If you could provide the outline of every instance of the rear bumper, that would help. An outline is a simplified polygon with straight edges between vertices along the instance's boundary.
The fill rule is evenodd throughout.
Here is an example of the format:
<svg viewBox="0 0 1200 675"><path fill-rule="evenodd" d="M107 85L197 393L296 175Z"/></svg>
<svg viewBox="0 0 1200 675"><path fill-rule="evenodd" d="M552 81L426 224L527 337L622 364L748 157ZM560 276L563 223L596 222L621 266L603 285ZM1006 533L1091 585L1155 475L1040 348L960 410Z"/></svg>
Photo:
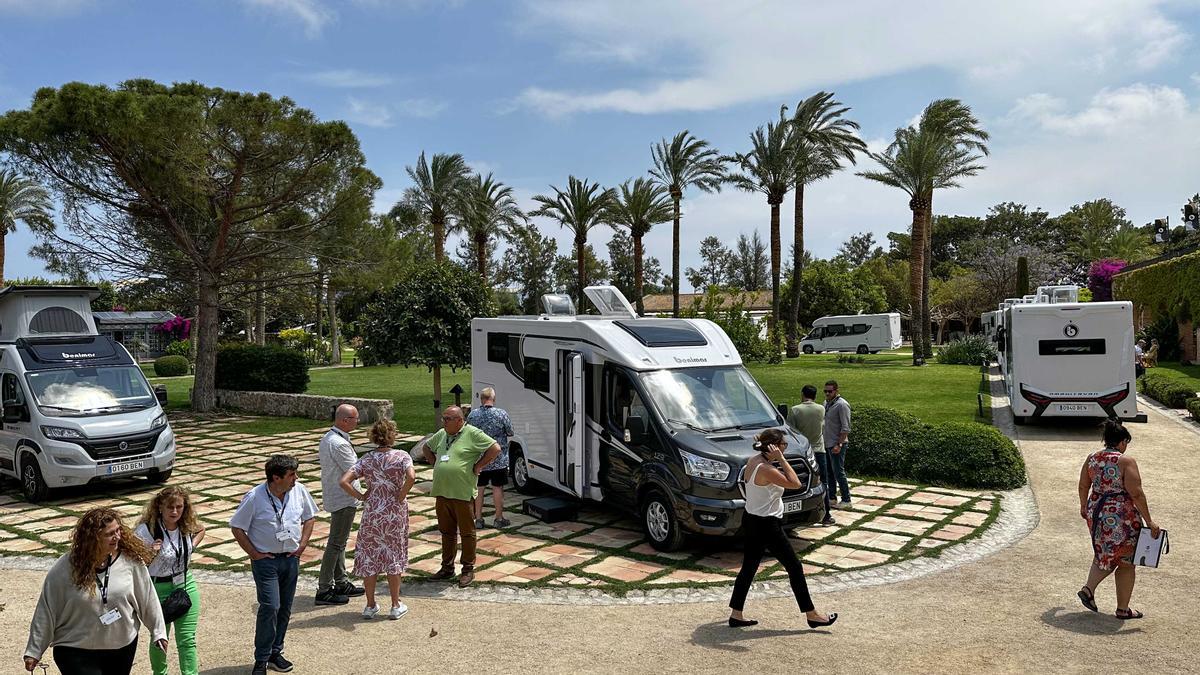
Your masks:
<svg viewBox="0 0 1200 675"><path fill-rule="evenodd" d="M1053 416L1058 417L1106 417L1116 419L1131 419L1137 417L1136 397L1132 383L1095 395L1080 396L1074 395L1059 395L1039 392L1022 383L1017 386L1019 395L1014 403L1014 413L1033 418Z"/></svg>

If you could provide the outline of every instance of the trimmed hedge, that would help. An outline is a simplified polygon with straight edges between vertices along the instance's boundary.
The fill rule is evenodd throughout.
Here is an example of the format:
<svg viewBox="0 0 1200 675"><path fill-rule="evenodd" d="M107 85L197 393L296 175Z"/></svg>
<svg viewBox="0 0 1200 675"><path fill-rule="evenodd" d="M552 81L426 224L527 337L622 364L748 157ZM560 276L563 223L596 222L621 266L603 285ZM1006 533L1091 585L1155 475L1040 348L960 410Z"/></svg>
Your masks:
<svg viewBox="0 0 1200 675"><path fill-rule="evenodd" d="M189 363L188 359L182 356L168 355L156 359L153 363L155 375L161 377L170 377L187 375L189 370Z"/></svg>
<svg viewBox="0 0 1200 675"><path fill-rule="evenodd" d="M1193 386L1173 378L1155 373L1146 373L1139 381L1142 393L1171 408L1176 408L1180 409L1188 407L1189 399L1197 398L1197 392Z"/></svg>
<svg viewBox="0 0 1200 675"><path fill-rule="evenodd" d="M215 372L215 385L217 389L287 393L304 393L309 382L308 365L303 352L272 345L263 346L246 343L227 343L218 348Z"/></svg>
<svg viewBox="0 0 1200 675"><path fill-rule="evenodd" d="M1200 422L1200 398L1196 398L1188 401L1187 409L1194 421Z"/></svg>
<svg viewBox="0 0 1200 675"><path fill-rule="evenodd" d="M930 425L910 414L876 406L860 405L853 410L846 469L857 474L907 480L940 485L993 489L1013 489L1026 483L1026 474L1023 459L1015 445L994 427L972 422L953 422Z"/></svg>
<svg viewBox="0 0 1200 675"><path fill-rule="evenodd" d="M997 360L998 354L995 344L983 335L970 335L960 339L954 340L945 345L940 347L936 358L938 363L966 365L980 365L985 359L989 362Z"/></svg>

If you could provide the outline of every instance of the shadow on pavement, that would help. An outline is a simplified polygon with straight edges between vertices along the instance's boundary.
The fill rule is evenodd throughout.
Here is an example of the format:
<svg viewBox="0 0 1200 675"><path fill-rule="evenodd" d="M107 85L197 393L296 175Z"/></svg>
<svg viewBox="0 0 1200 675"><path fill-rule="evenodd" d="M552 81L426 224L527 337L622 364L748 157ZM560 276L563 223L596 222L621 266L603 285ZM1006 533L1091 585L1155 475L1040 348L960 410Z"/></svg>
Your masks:
<svg viewBox="0 0 1200 675"><path fill-rule="evenodd" d="M1084 635L1110 635L1138 633L1143 631L1140 627L1128 625L1130 622L1119 619L1109 614L1097 613L1085 610L1068 612L1065 607L1055 607L1048 610L1041 615L1041 621L1048 626Z"/></svg>
<svg viewBox="0 0 1200 675"><path fill-rule="evenodd" d="M726 621L722 621L701 625L694 630L691 641L694 645L732 652L745 652L750 651L750 647L740 643L745 643L756 640L813 634L830 634L829 630L797 629L788 630L770 629L764 629L760 626L743 628L733 628L728 626Z"/></svg>

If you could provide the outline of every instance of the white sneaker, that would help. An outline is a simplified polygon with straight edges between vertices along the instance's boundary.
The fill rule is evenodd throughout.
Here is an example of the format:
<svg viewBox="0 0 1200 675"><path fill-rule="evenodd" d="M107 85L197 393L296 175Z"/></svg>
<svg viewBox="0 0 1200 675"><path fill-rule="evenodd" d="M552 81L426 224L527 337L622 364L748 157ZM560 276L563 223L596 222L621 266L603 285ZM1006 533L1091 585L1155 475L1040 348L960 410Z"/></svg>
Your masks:
<svg viewBox="0 0 1200 675"><path fill-rule="evenodd" d="M395 621L405 615L409 611L407 605L402 602L398 605L392 607L389 613L388 618Z"/></svg>
<svg viewBox="0 0 1200 675"><path fill-rule="evenodd" d="M362 618L369 620L375 618L379 613L379 608L376 606L366 606L362 612Z"/></svg>

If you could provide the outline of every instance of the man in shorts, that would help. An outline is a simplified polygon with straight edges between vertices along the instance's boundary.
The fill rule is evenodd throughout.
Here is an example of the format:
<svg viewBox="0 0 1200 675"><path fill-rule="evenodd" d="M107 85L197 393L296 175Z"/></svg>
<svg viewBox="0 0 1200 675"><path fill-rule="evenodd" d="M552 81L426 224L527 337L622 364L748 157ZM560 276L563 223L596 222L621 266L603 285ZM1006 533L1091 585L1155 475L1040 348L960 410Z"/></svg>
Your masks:
<svg viewBox="0 0 1200 675"><path fill-rule="evenodd" d="M484 488L490 484L495 512L493 527L502 528L510 526L511 522L503 516L503 491L508 479L508 439L514 433L510 417L505 410L495 407L495 390L489 386L480 391L480 406L472 410L467 417L467 423L485 432L498 443L501 449L500 455L483 470L478 479L479 490L474 502L475 528L480 529L487 527L483 518Z"/></svg>

